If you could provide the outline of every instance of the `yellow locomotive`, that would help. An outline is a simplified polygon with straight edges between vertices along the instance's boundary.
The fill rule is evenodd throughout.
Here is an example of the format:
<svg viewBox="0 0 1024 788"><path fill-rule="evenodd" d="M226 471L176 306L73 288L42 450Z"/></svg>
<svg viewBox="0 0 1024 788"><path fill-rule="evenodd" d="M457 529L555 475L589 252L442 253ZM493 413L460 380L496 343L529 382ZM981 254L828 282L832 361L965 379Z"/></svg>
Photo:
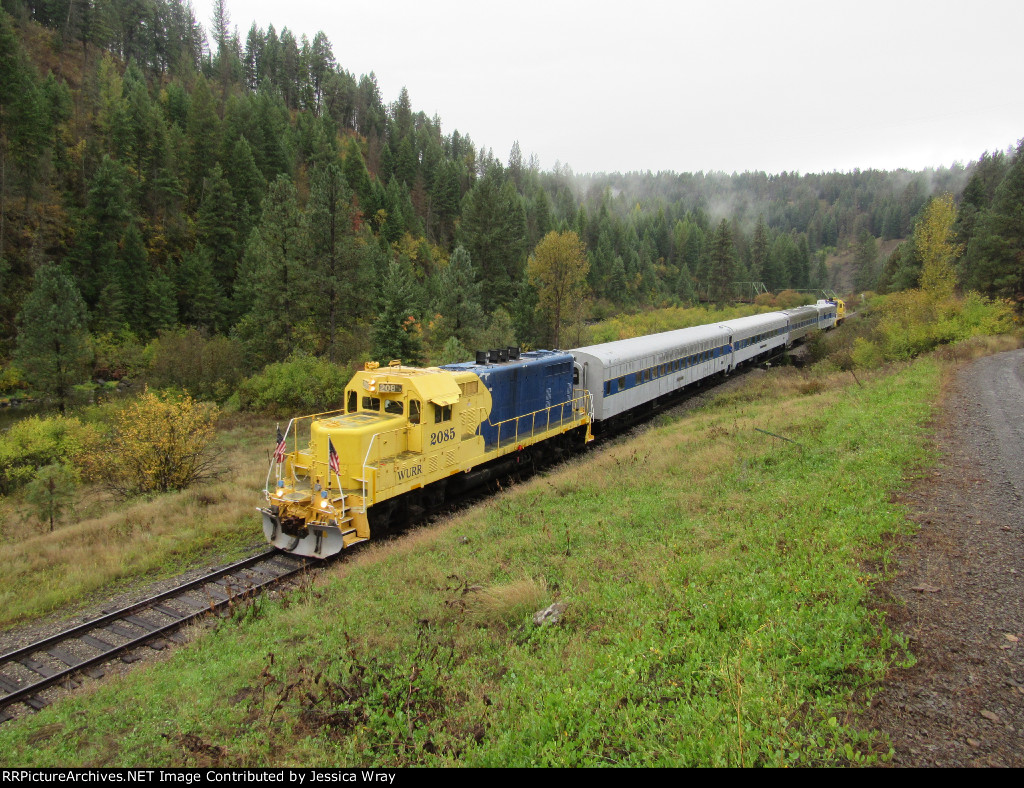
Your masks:
<svg viewBox="0 0 1024 788"><path fill-rule="evenodd" d="M836 315L835 326L841 325L847 316L846 305L844 300L834 296L828 299L828 300L836 306Z"/></svg>
<svg viewBox="0 0 1024 788"><path fill-rule="evenodd" d="M385 368L369 362L346 386L344 409L292 419L280 440L264 488L267 505L261 509L266 540L283 550L304 556L325 557L387 531L393 522L423 508L441 503L447 494L472 487L532 459L536 451L557 452L591 440L592 405L589 393L574 386L573 356L555 351L520 352L512 348L479 354L476 362L429 368L406 367L395 361Z"/></svg>

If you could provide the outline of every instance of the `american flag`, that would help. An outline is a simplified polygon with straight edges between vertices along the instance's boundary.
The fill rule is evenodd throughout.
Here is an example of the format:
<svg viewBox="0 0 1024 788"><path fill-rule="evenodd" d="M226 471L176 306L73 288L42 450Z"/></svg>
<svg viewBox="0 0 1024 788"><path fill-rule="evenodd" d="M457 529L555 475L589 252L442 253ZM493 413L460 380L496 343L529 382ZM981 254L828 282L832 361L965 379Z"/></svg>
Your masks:
<svg viewBox="0 0 1024 788"><path fill-rule="evenodd" d="M328 452L328 459L330 470L337 475L340 473L340 466L339 457L334 447L331 439L329 437Z"/></svg>
<svg viewBox="0 0 1024 788"><path fill-rule="evenodd" d="M285 438L282 434L279 427L277 429L277 443L274 455L275 462L282 463L284 459L286 451Z"/></svg>

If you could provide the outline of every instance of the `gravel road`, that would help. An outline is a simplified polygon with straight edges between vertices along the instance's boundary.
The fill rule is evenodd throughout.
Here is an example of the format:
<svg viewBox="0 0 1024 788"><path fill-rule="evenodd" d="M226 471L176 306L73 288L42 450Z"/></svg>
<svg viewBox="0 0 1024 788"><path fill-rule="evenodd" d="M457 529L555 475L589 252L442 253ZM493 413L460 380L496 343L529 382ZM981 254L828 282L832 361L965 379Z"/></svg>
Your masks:
<svg viewBox="0 0 1024 788"><path fill-rule="evenodd" d="M1024 766L1024 349L979 359L961 369L946 393L946 404L936 426L939 463L902 498L921 530L903 540L896 551L901 563L897 577L879 588L879 607L887 613L894 629L907 635L917 662L912 668L894 670L873 700L865 725L888 732L895 751L893 766Z"/></svg>

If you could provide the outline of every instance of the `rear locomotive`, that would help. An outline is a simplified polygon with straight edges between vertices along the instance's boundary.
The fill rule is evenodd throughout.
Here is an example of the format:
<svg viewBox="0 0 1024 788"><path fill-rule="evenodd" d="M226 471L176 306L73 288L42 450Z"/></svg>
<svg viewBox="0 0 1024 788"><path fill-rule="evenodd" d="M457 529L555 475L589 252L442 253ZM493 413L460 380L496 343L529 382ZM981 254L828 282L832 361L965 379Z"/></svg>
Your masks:
<svg viewBox="0 0 1024 788"><path fill-rule="evenodd" d="M354 376L345 390L345 408L293 419L281 437L267 476L266 506L260 509L267 542L295 555L325 558L368 539L381 536L416 512L443 502L446 495L472 487L509 470L549 442L559 447L563 440L589 441L592 409L588 393L573 386L573 358L566 353L490 351L472 363L430 368L403 367L398 361L383 368L372 362Z"/></svg>

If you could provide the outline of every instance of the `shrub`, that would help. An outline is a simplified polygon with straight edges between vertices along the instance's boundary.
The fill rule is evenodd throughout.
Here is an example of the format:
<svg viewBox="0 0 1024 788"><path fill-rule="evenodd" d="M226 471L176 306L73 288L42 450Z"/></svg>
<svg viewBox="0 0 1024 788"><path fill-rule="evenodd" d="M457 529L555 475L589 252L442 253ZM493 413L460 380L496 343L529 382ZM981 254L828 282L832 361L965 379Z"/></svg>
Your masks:
<svg viewBox="0 0 1024 788"><path fill-rule="evenodd" d="M323 412L340 407L343 401L345 387L353 374L350 368L312 357L294 357L289 360L268 365L262 372L244 381L238 391L238 404L241 409L273 415L284 416L300 413Z"/></svg>
<svg viewBox="0 0 1024 788"><path fill-rule="evenodd" d="M877 340L887 360L902 360L915 357L940 345L965 340L974 336L993 335L1011 331L1014 325L1012 309L1007 303L988 299L972 292L962 298L951 296L937 300L922 290L909 290L890 295L878 304L880 319L877 331Z"/></svg>
<svg viewBox="0 0 1024 788"><path fill-rule="evenodd" d="M218 413L217 407L201 404L187 395L178 398L168 394L159 395L148 391L123 408L116 418L114 431L109 440L88 453L85 466L90 477L99 481L114 493L125 498L140 494L184 489L200 481L216 476L213 456L210 448L215 435L214 426Z"/></svg>
<svg viewBox="0 0 1024 788"><path fill-rule="evenodd" d="M851 355L853 365L859 368L872 369L879 367L884 362L884 358L881 349L873 342L862 337L857 337L854 341L853 349Z"/></svg>
<svg viewBox="0 0 1024 788"><path fill-rule="evenodd" d="M222 336L208 337L196 329L181 329L170 331L162 331L152 344L150 350L152 357L148 381L155 387L181 389L198 398L222 402L231 395L243 379L243 349L238 341Z"/></svg>
<svg viewBox="0 0 1024 788"><path fill-rule="evenodd" d="M143 372L146 366L145 349L133 332L122 328L117 334L109 333L100 334L93 337L93 348L95 355L93 370L93 377L107 381L117 381L126 378L135 378Z"/></svg>
<svg viewBox="0 0 1024 788"><path fill-rule="evenodd" d="M776 295L774 308L779 310L795 308L815 301L814 297L806 295L794 290L784 290Z"/></svg>
<svg viewBox="0 0 1024 788"><path fill-rule="evenodd" d="M61 464L52 464L39 469L33 480L26 485L24 497L41 523L48 523L50 532L54 531L56 522L66 510L73 507L77 485L77 474L72 468Z"/></svg>
<svg viewBox="0 0 1024 788"><path fill-rule="evenodd" d="M28 385L19 369L14 364L4 366L0 366L0 395L10 395L16 392L23 392L28 389Z"/></svg>
<svg viewBox="0 0 1024 788"><path fill-rule="evenodd" d="M18 422L0 436L0 493L7 494L32 480L38 468L57 463L76 464L81 457L98 440L99 432L94 426L84 424L75 417L56 416L47 418L32 416Z"/></svg>

